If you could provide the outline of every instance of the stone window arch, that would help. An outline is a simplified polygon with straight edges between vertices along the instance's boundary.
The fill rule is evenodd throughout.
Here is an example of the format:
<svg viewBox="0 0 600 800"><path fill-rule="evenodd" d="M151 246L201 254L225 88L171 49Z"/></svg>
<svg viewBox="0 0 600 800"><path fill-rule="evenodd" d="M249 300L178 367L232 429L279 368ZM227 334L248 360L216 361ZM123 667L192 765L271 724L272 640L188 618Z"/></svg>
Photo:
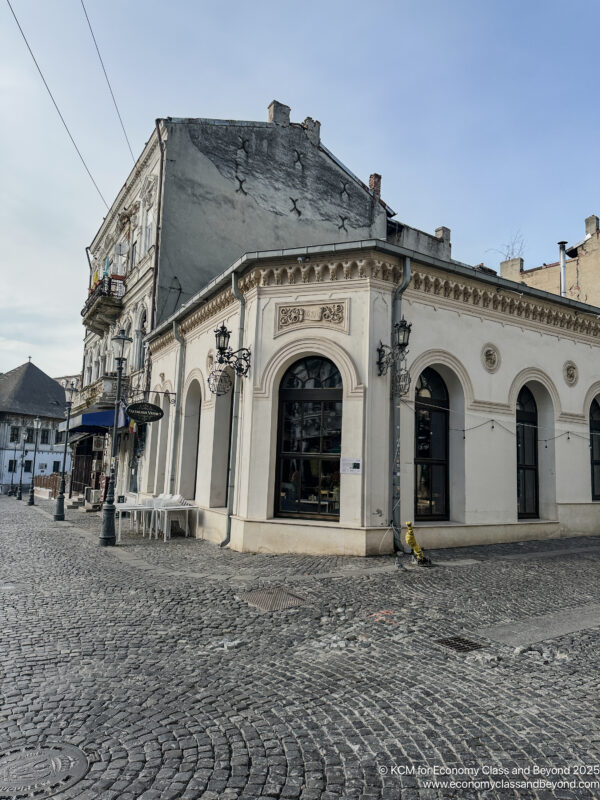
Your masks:
<svg viewBox="0 0 600 800"><path fill-rule="evenodd" d="M328 359L320 356L306 356L293 363L283 375L279 389L278 434L275 505L275 516L340 520L340 466L343 396L342 377L336 365Z"/></svg>

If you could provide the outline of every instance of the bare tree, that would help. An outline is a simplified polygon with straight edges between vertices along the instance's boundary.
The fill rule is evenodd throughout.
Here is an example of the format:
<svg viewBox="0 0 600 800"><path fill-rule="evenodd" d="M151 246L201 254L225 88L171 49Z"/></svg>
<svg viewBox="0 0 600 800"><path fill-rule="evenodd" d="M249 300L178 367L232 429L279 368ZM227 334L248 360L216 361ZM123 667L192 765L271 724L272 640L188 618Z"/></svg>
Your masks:
<svg viewBox="0 0 600 800"><path fill-rule="evenodd" d="M504 261L523 257L525 243L523 235L521 231L517 230L511 237L508 242L501 245L500 248L490 248L485 252L494 252L499 253Z"/></svg>

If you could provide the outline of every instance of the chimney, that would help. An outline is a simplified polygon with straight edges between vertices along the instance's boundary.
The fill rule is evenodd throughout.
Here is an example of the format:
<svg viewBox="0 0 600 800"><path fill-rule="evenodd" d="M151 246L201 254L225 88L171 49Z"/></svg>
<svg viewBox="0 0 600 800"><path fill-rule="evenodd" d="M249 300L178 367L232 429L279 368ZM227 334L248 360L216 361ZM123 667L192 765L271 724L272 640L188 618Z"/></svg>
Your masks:
<svg viewBox="0 0 600 800"><path fill-rule="evenodd" d="M309 140L313 145L318 146L320 143L320 122L312 119L311 117L307 117L302 124L303 127Z"/></svg>
<svg viewBox="0 0 600 800"><path fill-rule="evenodd" d="M373 193L375 197L379 199L381 196L381 182L382 178L380 174L374 173L370 175L369 182L369 188Z"/></svg>
<svg viewBox="0 0 600 800"><path fill-rule="evenodd" d="M290 107L275 100L274 99L268 107L268 122L283 126L288 126L290 123Z"/></svg>
<svg viewBox="0 0 600 800"><path fill-rule="evenodd" d="M597 232L600 228L600 221L597 215L592 215L585 219L586 236L591 235Z"/></svg>
<svg viewBox="0 0 600 800"><path fill-rule="evenodd" d="M451 234L451 230L447 227L441 226L435 229L435 234L436 238L440 239L446 242L450 242Z"/></svg>
<svg viewBox="0 0 600 800"><path fill-rule="evenodd" d="M519 282L522 280L521 275L524 269L524 259L519 257L502 261L500 264L500 273L502 278Z"/></svg>

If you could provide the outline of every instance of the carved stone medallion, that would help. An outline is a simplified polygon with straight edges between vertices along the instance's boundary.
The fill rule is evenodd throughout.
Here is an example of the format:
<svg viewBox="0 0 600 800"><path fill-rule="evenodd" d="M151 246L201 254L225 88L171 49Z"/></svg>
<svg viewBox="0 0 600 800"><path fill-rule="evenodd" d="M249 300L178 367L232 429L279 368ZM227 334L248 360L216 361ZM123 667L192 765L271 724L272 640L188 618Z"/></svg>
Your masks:
<svg viewBox="0 0 600 800"><path fill-rule="evenodd" d="M575 386L578 380L578 369L575 363L571 361L566 361L563 367L563 376L566 383L570 386Z"/></svg>
<svg viewBox="0 0 600 800"><path fill-rule="evenodd" d="M277 304L276 328L275 336L288 330L300 327L332 327L347 332L347 300L333 302L311 301L292 305L286 304Z"/></svg>
<svg viewBox="0 0 600 800"><path fill-rule="evenodd" d="M481 359L484 367L489 373L494 373L499 369L501 362L500 352L496 346L490 343L488 343L483 346L481 353Z"/></svg>

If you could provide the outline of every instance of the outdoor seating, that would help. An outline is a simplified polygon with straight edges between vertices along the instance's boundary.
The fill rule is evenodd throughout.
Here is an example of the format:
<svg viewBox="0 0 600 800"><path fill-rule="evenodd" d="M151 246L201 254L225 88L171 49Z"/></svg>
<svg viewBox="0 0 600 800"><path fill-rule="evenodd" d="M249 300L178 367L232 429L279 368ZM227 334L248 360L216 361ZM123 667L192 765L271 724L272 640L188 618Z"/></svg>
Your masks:
<svg viewBox="0 0 600 800"><path fill-rule="evenodd" d="M135 526L138 530L141 522L143 538L148 531L149 540L154 535L158 539L159 532L162 532L164 541L170 538L171 521L174 514L179 514L185 518L185 526L186 536L190 536L190 528L189 515L196 507L181 495L171 495L163 493L154 498L144 498L139 502L116 504L116 512L118 516L117 543L121 543L122 533L122 521L125 513L130 513L130 530Z"/></svg>

